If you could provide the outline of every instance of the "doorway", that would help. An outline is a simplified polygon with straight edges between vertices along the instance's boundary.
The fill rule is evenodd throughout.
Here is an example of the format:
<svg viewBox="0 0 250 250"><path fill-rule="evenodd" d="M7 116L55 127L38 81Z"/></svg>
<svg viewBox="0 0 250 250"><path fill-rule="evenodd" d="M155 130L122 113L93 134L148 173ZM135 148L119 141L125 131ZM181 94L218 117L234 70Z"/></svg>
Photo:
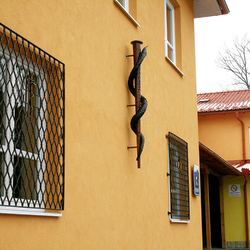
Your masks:
<svg viewBox="0 0 250 250"><path fill-rule="evenodd" d="M209 250L211 247L222 248L222 240L221 217L221 210L220 203L221 205L220 196L220 182L218 177L210 173L201 173L201 195L202 217L202 223L203 243L203 247L207 247Z"/></svg>

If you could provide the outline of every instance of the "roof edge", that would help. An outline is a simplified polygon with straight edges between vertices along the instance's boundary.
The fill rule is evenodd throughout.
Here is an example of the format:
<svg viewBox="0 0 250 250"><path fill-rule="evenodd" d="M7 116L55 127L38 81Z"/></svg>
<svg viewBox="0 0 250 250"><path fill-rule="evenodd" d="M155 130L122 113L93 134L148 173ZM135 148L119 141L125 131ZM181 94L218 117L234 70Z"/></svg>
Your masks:
<svg viewBox="0 0 250 250"><path fill-rule="evenodd" d="M199 143L199 147L215 158L217 160L220 162L233 172L238 175L243 175L242 172L241 172L234 167L228 162L222 158L217 154L202 143L200 141Z"/></svg>
<svg viewBox="0 0 250 250"><path fill-rule="evenodd" d="M228 14L230 11L225 0L218 0L218 2L222 10L222 14Z"/></svg>
<svg viewBox="0 0 250 250"><path fill-rule="evenodd" d="M227 114L233 114L237 112L238 113L246 113L250 112L250 109L242 109L238 110L230 110L226 111L228 110L216 111L203 111L199 112L198 110L197 114L198 112L198 116L209 115L218 115L222 114L220 115Z"/></svg>
<svg viewBox="0 0 250 250"><path fill-rule="evenodd" d="M222 15L227 14L230 12L226 2L226 0L193 0L194 12L194 18L198 18L214 16Z"/></svg>

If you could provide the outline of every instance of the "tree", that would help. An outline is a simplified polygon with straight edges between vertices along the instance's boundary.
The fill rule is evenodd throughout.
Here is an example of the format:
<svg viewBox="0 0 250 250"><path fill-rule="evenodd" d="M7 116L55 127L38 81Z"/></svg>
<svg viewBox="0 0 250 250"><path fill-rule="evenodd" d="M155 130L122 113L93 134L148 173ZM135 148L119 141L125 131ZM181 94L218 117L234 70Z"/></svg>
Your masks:
<svg viewBox="0 0 250 250"><path fill-rule="evenodd" d="M226 70L230 72L230 73L233 77L234 85L236 85L240 88L244 88L250 89L250 41L247 37L246 34L240 42L239 39L234 39L233 45L230 49L227 45L221 54L220 52L218 58L217 63L219 67Z"/></svg>

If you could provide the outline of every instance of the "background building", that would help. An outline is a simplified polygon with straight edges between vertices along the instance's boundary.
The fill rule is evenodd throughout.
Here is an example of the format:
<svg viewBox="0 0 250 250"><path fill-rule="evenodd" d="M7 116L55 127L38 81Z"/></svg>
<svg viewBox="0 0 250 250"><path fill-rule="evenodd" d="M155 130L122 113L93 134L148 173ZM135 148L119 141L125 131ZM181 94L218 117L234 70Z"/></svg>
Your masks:
<svg viewBox="0 0 250 250"><path fill-rule="evenodd" d="M197 110L196 105L195 59L194 44L194 17L223 14L228 12L224 1L159 0L155 1L124 0L86 1L31 1L27 2L2 0L0 14L2 23L0 27L1 43L0 51L1 59L1 180L1 249L109 249L202 249L200 197L193 195L192 170L194 164L199 165ZM141 130L145 137L145 145L140 158L140 169L138 169L136 150L128 147L136 146L136 137L130 127L130 121L135 112L133 105L135 100L128 88L128 78L134 65L133 57L126 57L134 54L131 42L138 39L143 42L142 47L148 46L148 51L141 66L141 92L148 102L148 108L141 120Z"/></svg>
<svg viewBox="0 0 250 250"><path fill-rule="evenodd" d="M234 167L234 171L230 173L221 171L221 167L208 160L206 163L212 167L214 171L209 173L210 177L216 175L220 182L221 190L219 193L219 186L215 192L220 194L220 203L221 217L224 221L222 224L225 228L221 238L225 237L225 246L229 248L240 248L249 246L249 238L248 221L249 209L248 202L250 197L249 190L250 187L248 182L250 150L249 147L250 107L249 103L250 97L250 90L240 90L238 91L233 91L209 93L197 95L199 134L199 138L200 142L224 159L225 164L230 168ZM216 179L214 176L213 186L216 186ZM215 198L211 196L211 200ZM202 153L201 160L202 162Z"/></svg>

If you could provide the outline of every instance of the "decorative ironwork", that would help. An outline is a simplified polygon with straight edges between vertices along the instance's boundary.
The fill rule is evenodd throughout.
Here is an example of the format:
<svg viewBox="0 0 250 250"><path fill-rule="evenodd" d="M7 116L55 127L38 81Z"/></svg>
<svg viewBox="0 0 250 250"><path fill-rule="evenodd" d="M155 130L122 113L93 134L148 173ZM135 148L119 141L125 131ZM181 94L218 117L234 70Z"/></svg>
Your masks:
<svg viewBox="0 0 250 250"><path fill-rule="evenodd" d="M0 24L0 206L5 206L29 208L42 208L48 210L63 210L64 206L64 132L65 122L64 118L65 108L65 95L64 90L65 68L64 64L2 24Z"/></svg>
<svg viewBox="0 0 250 250"><path fill-rule="evenodd" d="M169 133L168 137L169 141L169 156L170 172L169 177L170 175L171 209L170 213L172 219L186 220L190 220L189 203L189 182L188 159L188 144L183 140L170 132Z"/></svg>
<svg viewBox="0 0 250 250"><path fill-rule="evenodd" d="M147 54L147 47L145 47L141 52L141 46L142 42L140 41L133 41L130 43L134 46L133 47L134 66L130 74L128 82L128 86L130 91L133 95L135 97L135 101L136 113L132 118L130 124L133 131L137 136L137 154L138 168L140 168L140 158L144 145L145 139L143 135L140 130L140 119L144 114L147 108L147 101L145 97L141 95L141 85L140 66L144 59ZM130 148L136 148L134 147L127 147Z"/></svg>

